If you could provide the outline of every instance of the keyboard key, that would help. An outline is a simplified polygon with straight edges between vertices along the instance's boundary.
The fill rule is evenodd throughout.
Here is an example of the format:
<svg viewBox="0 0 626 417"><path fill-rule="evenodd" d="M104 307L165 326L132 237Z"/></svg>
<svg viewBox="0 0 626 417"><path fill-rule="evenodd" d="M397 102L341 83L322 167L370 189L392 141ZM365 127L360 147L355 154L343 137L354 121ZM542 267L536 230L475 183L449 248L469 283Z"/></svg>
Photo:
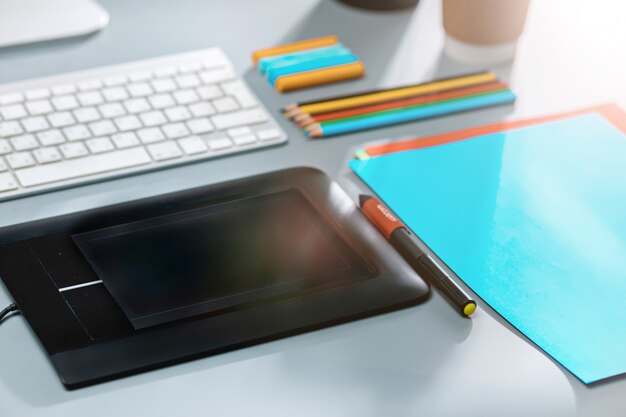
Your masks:
<svg viewBox="0 0 626 417"><path fill-rule="evenodd" d="M69 126L75 123L75 120L71 113L67 112L60 112L56 113L53 113L47 116L50 123L53 127L62 127Z"/></svg>
<svg viewBox="0 0 626 417"><path fill-rule="evenodd" d="M212 116L211 120L218 130L223 130L234 127L264 122L268 120L268 117L262 109L256 109L239 111L227 114Z"/></svg>
<svg viewBox="0 0 626 417"><path fill-rule="evenodd" d="M25 134L27 135L22 135L11 138L11 143L13 147L16 151L21 151L34 149L39 147L39 144L37 140L34 135L30 134Z"/></svg>
<svg viewBox="0 0 626 417"><path fill-rule="evenodd" d="M192 155L202 153L207 151L208 149L202 139L197 136L191 136L178 140L179 145L187 155Z"/></svg>
<svg viewBox="0 0 626 417"><path fill-rule="evenodd" d="M61 96L52 98L52 103L56 110L61 111L67 110L71 110L80 106L75 96L70 95Z"/></svg>
<svg viewBox="0 0 626 417"><path fill-rule="evenodd" d="M14 104L0 107L0 113L5 120L10 120L22 118L27 116L28 114L26 110L22 104Z"/></svg>
<svg viewBox="0 0 626 417"><path fill-rule="evenodd" d="M35 158L39 164L43 164L61 161L62 157L59 151L54 147L46 147L44 148L40 148L34 151L33 152Z"/></svg>
<svg viewBox="0 0 626 417"><path fill-rule="evenodd" d="M0 172L3 172L8 170L8 166L4 160L4 159L0 157Z"/></svg>
<svg viewBox="0 0 626 417"><path fill-rule="evenodd" d="M215 110L212 105L208 102L201 102L193 104L188 107L191 112L193 116L198 117L206 116L210 115L215 114Z"/></svg>
<svg viewBox="0 0 626 417"><path fill-rule="evenodd" d="M187 120L191 118L191 113L186 109L188 108L181 106L176 107L165 109L165 114L170 122L175 122Z"/></svg>
<svg viewBox="0 0 626 417"><path fill-rule="evenodd" d="M77 125L69 127L63 129L63 132L68 141L76 141L85 139L91 137L91 133L87 126L83 125Z"/></svg>
<svg viewBox="0 0 626 417"><path fill-rule="evenodd" d="M13 121L9 121L5 122L0 122L0 137L8 137L21 134L23 130L19 122Z"/></svg>
<svg viewBox="0 0 626 417"><path fill-rule="evenodd" d="M17 93L12 93L1 95L0 96L0 105L6 105L20 103L24 101L24 97L22 93L16 92Z"/></svg>
<svg viewBox="0 0 626 417"><path fill-rule="evenodd" d="M0 174L0 192L4 192L17 189L18 185L13 176L11 173L4 173Z"/></svg>
<svg viewBox="0 0 626 417"><path fill-rule="evenodd" d="M176 67L170 66L165 66L167 67L162 67L154 70L156 71L154 71L156 77L168 77L176 74L178 72L177 71Z"/></svg>
<svg viewBox="0 0 626 417"><path fill-rule="evenodd" d="M30 115L40 115L50 113L54 111L54 110L49 100L45 99L41 99L43 100L39 100L31 101L26 103L26 107Z"/></svg>
<svg viewBox="0 0 626 417"><path fill-rule="evenodd" d="M219 150L226 149L232 146L232 142L228 138L224 137L222 138L215 139L208 141L208 144L211 150L215 151Z"/></svg>
<svg viewBox="0 0 626 417"><path fill-rule="evenodd" d="M33 158L29 152L15 152L6 156L6 160L9 165L13 170L31 166L35 164L35 162Z"/></svg>
<svg viewBox="0 0 626 417"><path fill-rule="evenodd" d="M59 130L54 129L52 130L48 130L37 134L37 139L38 137L40 143L44 146L56 145L65 142L65 139L63 135Z"/></svg>
<svg viewBox="0 0 626 417"><path fill-rule="evenodd" d="M80 102L82 106L92 106L100 104L104 102L103 96L97 91L89 91L87 92L79 93L77 96L78 101Z"/></svg>
<svg viewBox="0 0 626 417"><path fill-rule="evenodd" d="M76 86L72 84L62 84L64 85L59 85L52 88L52 91L53 95L57 96L61 96L71 94L76 92Z"/></svg>
<svg viewBox="0 0 626 417"><path fill-rule="evenodd" d="M129 93L122 87L113 87L102 90L102 94L104 98L105 98L107 102L113 102L125 100L129 98Z"/></svg>
<svg viewBox="0 0 626 417"><path fill-rule="evenodd" d="M182 91L177 91L172 94L177 103L183 105L197 102L200 98L199 97L194 90L180 90Z"/></svg>
<svg viewBox="0 0 626 417"><path fill-rule="evenodd" d="M144 83L137 83L128 85L127 88L131 96L136 98L138 97L142 97L147 96L153 94L153 90L152 89L148 83L142 82Z"/></svg>
<svg viewBox="0 0 626 417"><path fill-rule="evenodd" d="M105 78L104 79L104 85L108 87L117 86L125 84L127 82L127 78L125 75L119 74L117 75L109 76Z"/></svg>
<svg viewBox="0 0 626 417"><path fill-rule="evenodd" d="M222 89L228 94L235 97L239 104L241 108L249 108L257 106L257 101L254 96L250 93L248 89L242 81L237 80L230 82L221 84Z"/></svg>
<svg viewBox="0 0 626 417"><path fill-rule="evenodd" d="M237 136L232 139L234 143L238 146L243 146L251 144L256 142L256 136L253 134L249 134L247 135Z"/></svg>
<svg viewBox="0 0 626 417"><path fill-rule="evenodd" d="M187 125L190 131L194 134L199 134L206 133L210 132L214 130L214 128L212 124L208 118L201 118L199 119L194 119L187 122Z"/></svg>
<svg viewBox="0 0 626 417"><path fill-rule="evenodd" d="M148 99L150 103L154 109L161 109L173 106L176 104L173 98L170 94L158 94L149 97Z"/></svg>
<svg viewBox="0 0 626 417"><path fill-rule="evenodd" d="M145 70L143 71L137 71L130 74L129 77L130 81L135 82L145 81L151 79L153 74L149 71Z"/></svg>
<svg viewBox="0 0 626 417"><path fill-rule="evenodd" d="M105 137L95 138L87 140L85 143L91 153L95 154L113 151L115 147L109 138Z"/></svg>
<svg viewBox="0 0 626 417"><path fill-rule="evenodd" d="M153 158L158 161L177 158L182 156L183 154L179 147L177 146L175 142L164 142L147 146L148 151Z"/></svg>
<svg viewBox="0 0 626 417"><path fill-rule="evenodd" d="M90 129L94 136L101 136L110 135L116 133L117 129L113 123L109 120L101 120L103 121L93 122L88 125Z"/></svg>
<svg viewBox="0 0 626 417"><path fill-rule="evenodd" d="M86 107L84 108L80 108L73 111L74 116L76 120L80 123L86 123L102 119L99 113L94 107Z"/></svg>
<svg viewBox="0 0 626 417"><path fill-rule="evenodd" d="M221 90L218 86L214 85L209 85L211 86L203 86L196 89L197 92L200 97L204 100L210 100L224 96Z"/></svg>
<svg viewBox="0 0 626 417"><path fill-rule="evenodd" d="M239 109L238 103L231 97L224 97L224 98L213 100L212 104L216 109L220 113L230 112Z"/></svg>
<svg viewBox="0 0 626 417"><path fill-rule="evenodd" d="M172 123L174 124L169 124L162 126L163 131L168 139L174 139L186 136L188 136L190 133L186 126L182 123Z"/></svg>
<svg viewBox="0 0 626 417"><path fill-rule="evenodd" d="M199 62L188 62L190 63L180 64L178 67L179 72L184 74L187 73L199 71L201 68L202 70L202 64Z"/></svg>
<svg viewBox="0 0 626 417"><path fill-rule="evenodd" d="M148 127L153 126L161 125L167 123L167 120L163 113L159 110L154 110L156 111L152 111L140 114L139 116L144 126Z"/></svg>
<svg viewBox="0 0 626 417"><path fill-rule="evenodd" d="M267 141L277 139L281 137L281 132L277 129L264 129L266 130L261 130L257 132L257 135L261 141Z"/></svg>
<svg viewBox="0 0 626 417"><path fill-rule="evenodd" d="M179 87L183 89L199 86L201 83L197 76L193 74L184 74L186 75L182 75L175 77L175 80Z"/></svg>
<svg viewBox="0 0 626 417"><path fill-rule="evenodd" d="M204 84L213 84L219 82L228 80L234 78L235 76L234 72L229 68L218 68L220 69L207 70L200 73L199 75Z"/></svg>
<svg viewBox="0 0 626 417"><path fill-rule="evenodd" d="M40 131L48 129L50 126L46 118L42 116L35 116L37 117L32 117L21 120L23 126L26 131L31 133Z"/></svg>
<svg viewBox="0 0 626 417"><path fill-rule="evenodd" d="M120 150L97 155L93 155L87 158L63 161L62 163L42 165L17 171L16 175L20 183L25 187L30 187L70 179L132 167L144 165L151 162L150 157L143 148L131 148L133 149Z"/></svg>
<svg viewBox="0 0 626 417"><path fill-rule="evenodd" d="M89 79L91 80L86 80L79 83L78 84L78 89L81 91L87 91L99 89L103 86L102 82L98 79Z"/></svg>
<svg viewBox="0 0 626 417"><path fill-rule="evenodd" d="M162 131L158 128L149 128L145 129L142 129L136 132L143 144L153 143L165 140L165 136Z"/></svg>
<svg viewBox="0 0 626 417"><path fill-rule="evenodd" d="M0 139L0 155L7 154L7 153L12 152L12 148L8 140L6 139Z"/></svg>
<svg viewBox="0 0 626 417"><path fill-rule="evenodd" d="M125 108L119 103L110 103L104 104L98 107L103 118L113 118L121 116L126 114Z"/></svg>
<svg viewBox="0 0 626 417"><path fill-rule="evenodd" d="M118 129L123 132L124 131L134 130L142 127L141 123L137 116L133 115L129 115L131 116L127 116L116 118L114 121Z"/></svg>
<svg viewBox="0 0 626 417"><path fill-rule="evenodd" d="M168 78L164 78L162 79L157 79L152 81L151 84L155 92L160 93L170 92L175 90L178 88L177 87L175 83L172 79Z"/></svg>
<svg viewBox="0 0 626 417"><path fill-rule="evenodd" d="M40 88L42 89L36 89L30 90L25 93L25 96L27 100L35 100L44 99L50 97L51 93L49 89L45 88Z"/></svg>
<svg viewBox="0 0 626 417"><path fill-rule="evenodd" d="M116 147L121 149L136 146L140 144L136 134L133 132L128 132L124 133L114 134L111 138L114 143Z"/></svg>
<svg viewBox="0 0 626 417"><path fill-rule="evenodd" d="M232 128L227 130L228 135L232 138L236 136L248 135L252 133L252 131L249 127L245 126L245 127Z"/></svg>
<svg viewBox="0 0 626 417"><path fill-rule="evenodd" d="M60 145L60 149L64 157L68 159L72 159L86 156L90 153L82 142L76 142L74 143L67 143Z"/></svg>
<svg viewBox="0 0 626 417"><path fill-rule="evenodd" d="M128 112L132 114L139 113L147 111L151 109L149 104L147 100L143 98L135 98L137 99L132 99L124 101L124 106Z"/></svg>

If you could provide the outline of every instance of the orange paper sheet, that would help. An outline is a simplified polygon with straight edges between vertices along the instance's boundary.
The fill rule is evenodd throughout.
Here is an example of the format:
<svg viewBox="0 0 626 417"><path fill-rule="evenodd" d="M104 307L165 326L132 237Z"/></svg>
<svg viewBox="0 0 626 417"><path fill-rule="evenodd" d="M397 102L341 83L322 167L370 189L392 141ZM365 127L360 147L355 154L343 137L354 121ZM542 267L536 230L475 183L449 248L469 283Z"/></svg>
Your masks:
<svg viewBox="0 0 626 417"><path fill-rule="evenodd" d="M594 112L599 113L619 129L626 134L626 113L618 106L614 104L605 104L584 109L568 112L515 121L495 123L431 136L416 138L376 145L367 146L363 148L366 154L359 157L373 157L391 153L434 146L449 143L466 139L532 125L554 121L573 116Z"/></svg>

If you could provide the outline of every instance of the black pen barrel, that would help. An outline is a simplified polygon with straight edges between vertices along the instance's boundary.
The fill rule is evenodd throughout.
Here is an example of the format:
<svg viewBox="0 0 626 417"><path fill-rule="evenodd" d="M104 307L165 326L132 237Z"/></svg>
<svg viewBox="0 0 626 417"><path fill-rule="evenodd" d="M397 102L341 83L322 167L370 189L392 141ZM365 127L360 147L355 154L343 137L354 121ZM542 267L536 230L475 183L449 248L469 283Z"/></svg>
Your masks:
<svg viewBox="0 0 626 417"><path fill-rule="evenodd" d="M392 232L390 239L391 243L401 255L421 277L425 279L438 289L455 309L463 315L470 315L474 308L467 309L468 305L475 306L475 303L452 278L431 256L421 250L411 237L410 233L404 228L398 228Z"/></svg>

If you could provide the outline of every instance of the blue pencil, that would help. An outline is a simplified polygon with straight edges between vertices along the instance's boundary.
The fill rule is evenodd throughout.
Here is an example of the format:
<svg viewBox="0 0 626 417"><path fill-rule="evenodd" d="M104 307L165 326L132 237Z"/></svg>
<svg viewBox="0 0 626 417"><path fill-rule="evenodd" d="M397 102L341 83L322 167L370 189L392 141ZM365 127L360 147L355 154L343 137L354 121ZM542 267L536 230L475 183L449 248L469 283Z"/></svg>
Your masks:
<svg viewBox="0 0 626 417"><path fill-rule="evenodd" d="M336 66L350 63L358 61L358 58L352 54L341 55L324 57L315 59L281 67L269 69L267 72L268 81L273 85L275 84L277 78L281 76L309 71Z"/></svg>
<svg viewBox="0 0 626 417"><path fill-rule="evenodd" d="M420 120L474 109L510 103L514 101L516 97L512 91L506 90L487 94L449 101L434 103L430 105L402 109L390 110L352 118L336 120L313 125L308 129L307 136L314 137L324 137L336 135L373 128Z"/></svg>

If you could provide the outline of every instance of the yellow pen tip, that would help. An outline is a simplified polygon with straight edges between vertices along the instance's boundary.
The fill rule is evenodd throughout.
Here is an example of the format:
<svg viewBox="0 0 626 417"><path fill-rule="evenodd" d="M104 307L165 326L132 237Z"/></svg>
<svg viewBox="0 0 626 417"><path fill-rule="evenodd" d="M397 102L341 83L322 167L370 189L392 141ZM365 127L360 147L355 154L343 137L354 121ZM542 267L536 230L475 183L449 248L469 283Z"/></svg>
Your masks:
<svg viewBox="0 0 626 417"><path fill-rule="evenodd" d="M472 302L473 303L468 303L463 309L463 313L467 316L469 316L475 312L476 308L476 304Z"/></svg>

